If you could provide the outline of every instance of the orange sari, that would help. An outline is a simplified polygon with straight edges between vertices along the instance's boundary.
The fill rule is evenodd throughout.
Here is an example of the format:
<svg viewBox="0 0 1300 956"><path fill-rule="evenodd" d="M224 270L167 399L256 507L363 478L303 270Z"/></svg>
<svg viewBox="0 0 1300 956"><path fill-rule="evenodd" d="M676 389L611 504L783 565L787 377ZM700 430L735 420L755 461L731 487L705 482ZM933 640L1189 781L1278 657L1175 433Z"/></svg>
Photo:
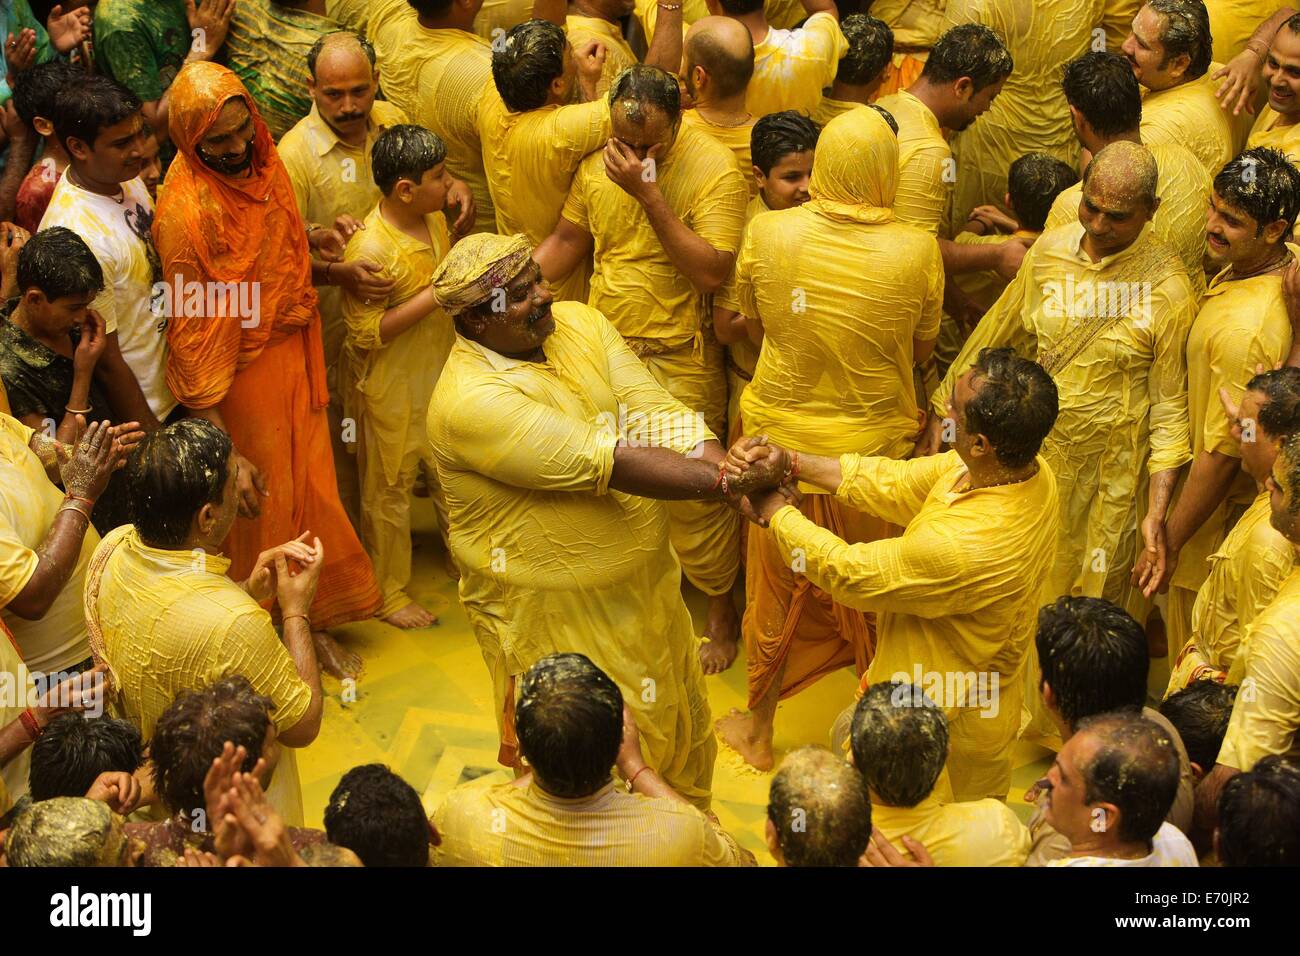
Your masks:
<svg viewBox="0 0 1300 956"><path fill-rule="evenodd" d="M323 629L373 615L381 601L371 565L339 500L326 413L328 401L320 322L305 231L288 176L257 109L241 82L229 69L206 61L182 68L170 90L169 132L178 150L160 194L153 230L169 293L167 382L180 402L190 409L218 408L237 450L261 470L268 492L259 519L237 521L225 545L232 579L240 580L249 574L259 553L309 530L321 539L327 556L311 615L313 627ZM230 98L243 98L254 120L253 162L246 178L228 177L211 169L197 156L197 146Z"/></svg>

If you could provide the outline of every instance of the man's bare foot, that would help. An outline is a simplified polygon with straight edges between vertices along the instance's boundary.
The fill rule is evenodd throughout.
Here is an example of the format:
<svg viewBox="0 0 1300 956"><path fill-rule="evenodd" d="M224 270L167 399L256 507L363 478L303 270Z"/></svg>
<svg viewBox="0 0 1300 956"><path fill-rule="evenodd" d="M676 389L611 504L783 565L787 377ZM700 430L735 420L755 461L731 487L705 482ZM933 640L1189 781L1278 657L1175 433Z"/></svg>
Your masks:
<svg viewBox="0 0 1300 956"><path fill-rule="evenodd" d="M705 631L705 640L698 649L702 668L704 675L716 675L728 669L737 657L740 631L740 620L737 614L730 594L711 596L708 605L708 618Z"/></svg>
<svg viewBox="0 0 1300 956"><path fill-rule="evenodd" d="M387 616L384 620L392 626L404 629L415 629L427 627L437 623L437 618L421 605L412 601L411 603Z"/></svg>
<svg viewBox="0 0 1300 956"><path fill-rule="evenodd" d="M355 679L360 676L363 666L363 661L359 656L345 649L325 631L312 631L318 661L322 671L340 680L347 678Z"/></svg>
<svg viewBox="0 0 1300 956"><path fill-rule="evenodd" d="M771 738L759 739L755 733L755 721L752 714L745 714L733 708L728 716L715 721L715 729L720 739L738 753L750 765L761 771L771 770L774 764Z"/></svg>

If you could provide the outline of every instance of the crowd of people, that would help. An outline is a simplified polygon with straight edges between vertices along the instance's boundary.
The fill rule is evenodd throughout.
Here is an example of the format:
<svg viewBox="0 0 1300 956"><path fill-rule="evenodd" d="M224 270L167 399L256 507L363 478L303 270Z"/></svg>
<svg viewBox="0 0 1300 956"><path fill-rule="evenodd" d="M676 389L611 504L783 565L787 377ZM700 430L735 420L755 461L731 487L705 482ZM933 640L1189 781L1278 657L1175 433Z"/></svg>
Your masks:
<svg viewBox="0 0 1300 956"><path fill-rule="evenodd" d="M6 866L737 866L759 862L709 811L720 744L770 777L766 851L786 866L1173 866L1300 865L1300 246L1300 13L1265 0L101 0L2 0L0 221L0 827ZM295 755L325 732L323 675L355 685L364 663L337 630L357 620L426 629L436 617L412 596L412 496L429 498L461 605L482 652L507 784L454 788L435 809L386 765L358 765L340 777L318 828L307 828ZM849 667L859 683L831 727L782 756L773 744L780 702ZM1014 754L1027 741L1055 752L1025 820L1009 806ZM706 683L733 666L744 667L749 707L713 719ZM687 585L704 595L700 637L682 591Z"/></svg>

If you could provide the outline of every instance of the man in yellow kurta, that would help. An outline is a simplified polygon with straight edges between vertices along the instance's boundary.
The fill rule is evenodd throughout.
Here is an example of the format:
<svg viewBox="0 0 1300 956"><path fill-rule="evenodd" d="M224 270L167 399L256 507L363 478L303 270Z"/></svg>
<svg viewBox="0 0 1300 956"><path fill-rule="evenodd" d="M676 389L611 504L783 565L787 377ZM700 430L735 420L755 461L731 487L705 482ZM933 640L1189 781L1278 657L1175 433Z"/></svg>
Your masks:
<svg viewBox="0 0 1300 956"><path fill-rule="evenodd" d="M725 435L726 384L721 347L713 336L708 297L719 290L731 272L743 225L747 191L732 153L695 127L681 123L678 81L662 70L642 64L622 74L609 93L614 135L603 152L587 157L578 170L555 232L538 248L537 258L547 276L563 276L594 251L594 267L588 304L605 315L662 386L681 402L698 413L715 435ZM672 542L688 580L710 597L707 635L713 640L733 639L739 625L730 593L739 569L739 516L709 500L670 502Z"/></svg>
<svg viewBox="0 0 1300 956"><path fill-rule="evenodd" d="M947 767L955 800L1005 799L1010 785L1011 755L1019 730L1026 668L1042 586L1051 570L1057 530L1057 482L1039 449L1057 417L1057 390L1043 368L1004 349L983 350L948 392L946 410L954 422L956 452L908 460L850 454L830 458L786 450L762 439L746 439L732 448L728 463L744 459L765 473L760 482L793 478L833 494L851 507L906 527L901 537L852 545L788 505L783 491L749 496L757 515L768 522L783 558L837 600L877 615L877 649L862 686L888 681L931 682L927 674L939 674L946 693L938 703L948 716L951 747ZM736 715L734 729L743 733L746 718Z"/></svg>
<svg viewBox="0 0 1300 956"><path fill-rule="evenodd" d="M767 434L785 446L822 455L856 454L903 458L913 445L918 420L912 366L927 354L938 331L943 275L937 241L922 230L896 222L891 207L898 175L896 138L878 111L866 108L847 112L829 124L819 138L808 202L795 209L760 214L750 223L736 269L734 297L742 314L763 332L763 345L754 377L744 393L740 410L748 434ZM872 640L868 621L854 609L839 606L810 579L784 561L770 530L750 527L746 567L746 610L743 622L751 716L724 721L719 732L753 765L766 770L772 765L771 741L777 701L800 691L833 670L852 664L860 675L871 660ZM808 496L803 514L853 544L885 537L893 531L886 516L864 514L850 503L819 492Z"/></svg>
<svg viewBox="0 0 1300 956"><path fill-rule="evenodd" d="M431 0L419 3L419 12L409 0L374 0L368 25L369 37L375 46L384 96L405 113L409 120L435 132L448 148L448 172L468 184L473 194L476 216L472 232L494 232L497 224L487 181L477 123L478 102L483 90L492 85L492 48L486 40L472 32L475 16L483 5L481 0L450 0L444 4Z"/></svg>
<svg viewBox="0 0 1300 956"><path fill-rule="evenodd" d="M511 29L492 54L494 85L484 90L476 111L486 173L496 212L497 231L502 234L524 233L535 246L554 230L574 175L584 157L603 146L610 134L609 101L595 94L604 54L599 46L576 51L566 39L563 28L547 21L532 20ZM583 301L586 296L589 267L584 259L566 275L553 277L557 298ZM585 102L573 102L579 88Z"/></svg>
<svg viewBox="0 0 1300 956"><path fill-rule="evenodd" d="M884 21L865 14L852 14L843 20L841 27L847 46L845 53L839 62L834 80L813 112L812 119L821 127L842 113L857 106L869 104L876 100L884 82L894 43L893 33Z"/></svg>
<svg viewBox="0 0 1300 956"><path fill-rule="evenodd" d="M1083 148L1092 156L1113 142L1143 143L1141 128L1143 105L1138 84L1122 56L1096 51L1067 64L1062 81L1074 130ZM1153 233L1176 250L1198 297L1205 289L1203 261L1206 254L1205 216L1212 192L1212 179L1195 155L1179 143L1162 143L1148 148L1157 168L1159 204L1152 219ZM1058 194L1047 219L1047 229L1077 222L1083 187L1082 182Z"/></svg>
<svg viewBox="0 0 1300 956"><path fill-rule="evenodd" d="M1300 165L1300 13L1283 23L1276 32L1262 65L1262 77L1268 88L1268 104L1260 111L1247 140L1247 148L1266 146L1281 150L1295 164Z"/></svg>
<svg viewBox="0 0 1300 956"><path fill-rule="evenodd" d="M952 146L957 168L950 222L959 230L975 206L1000 203L1006 191L1006 176L1011 162L1026 151L1041 151L1076 166L1079 151L1069 124L1069 115L1059 84L1060 66L1090 49L1094 29L1101 19L1102 0L1040 0L1029 5L1016 0L950 0L946 8L944 28L971 21L991 28L1006 44L1016 65L996 103L979 123L953 137Z"/></svg>
<svg viewBox="0 0 1300 956"><path fill-rule="evenodd" d="M561 650L584 653L619 685L641 731L646 760L677 792L702 809L708 806L716 744L689 612L680 593L681 571L669 541L667 509L652 498L734 498L739 488L721 470L723 450L698 416L658 385L602 314L579 302L554 303L525 237L471 236L454 246L433 278L434 294L455 320L458 335L431 401L427 428L450 513L452 551L461 574L460 594L491 675L502 740L501 762L516 765L514 680L542 657Z"/></svg>
<svg viewBox="0 0 1300 956"><path fill-rule="evenodd" d="M884 96L909 87L921 73L929 51L944 30L945 0L875 0L870 7L872 15L879 18L892 30L894 42L892 56L887 66L879 92Z"/></svg>
<svg viewBox="0 0 1300 956"><path fill-rule="evenodd" d="M1230 431L1239 451L1242 470L1256 482L1257 496L1226 536L1220 548L1208 557L1209 572L1195 597L1191 618L1191 636L1181 650L1171 643L1174 655L1166 698L1201 678L1224 681L1238 654L1244 632L1270 603L1294 566L1294 552L1290 544L1270 523L1270 495L1266 486L1282 441L1300 429L1300 369L1286 367L1261 373L1250 380L1230 419Z"/></svg>
<svg viewBox="0 0 1300 956"><path fill-rule="evenodd" d="M748 28L754 45L754 72L748 88L746 101L749 112L756 117L793 108L811 114L820 102L824 89L833 83L839 61L848 47L840 28L835 0L801 0L807 19L796 29L778 29L768 22L762 0L706 0L710 15L733 17Z"/></svg>
<svg viewBox="0 0 1300 956"><path fill-rule="evenodd" d="M981 321L937 393L923 451L937 448L944 428L951 430L939 401L982 347L1006 344L1037 358L1052 375L1060 392L1060 417L1042 452L1060 482L1060 527L1053 569L1044 588L1044 601L1067 594L1103 597L1131 611L1141 609L1141 595L1129 582L1137 548L1139 497L1149 480L1148 508L1143 527L1148 546L1158 541L1179 469L1190 459L1187 417L1185 342L1196 305L1190 282L1175 252L1153 235L1149 220L1156 206L1157 176L1154 160L1140 144L1112 143L1099 152L1086 171L1078 223L1044 231L1028 252L1017 277Z"/></svg>
<svg viewBox="0 0 1300 956"><path fill-rule="evenodd" d="M221 547L237 515L237 466L228 435L202 419L187 418L148 435L131 460L128 475L136 521L105 536L86 573L85 610L92 651L109 668L116 693L111 706L149 738L157 720L178 693L229 675L245 675L258 693L271 698L278 741L287 748L305 747L318 736L323 706L320 675L307 616L324 561L319 539L307 544L304 536L261 554L249 579L238 584L225 575L230 562L221 556ZM291 752L283 754L268 795L289 825L301 826L303 816L297 768ZM276 596L284 623L283 639L276 634L269 614L259 603ZM290 575L289 562L302 570Z"/></svg>
<svg viewBox="0 0 1300 956"><path fill-rule="evenodd" d="M753 45L748 31L733 18L710 16L699 20L688 29L685 44L686 67L685 84L694 106L682 113L682 124L694 126L731 151L735 157L737 168L749 186L751 200L758 189L752 175L751 134L756 118L746 108L746 89L753 71Z"/></svg>
<svg viewBox="0 0 1300 956"><path fill-rule="evenodd" d="M1211 34L1213 38L1212 58L1219 63L1226 63L1242 51L1259 25L1287 4L1278 0L1206 0L1205 5L1208 12Z"/></svg>
<svg viewBox="0 0 1300 956"><path fill-rule="evenodd" d="M1258 367L1270 368L1281 363L1290 353L1292 333L1283 294L1283 272L1294 256L1286 244L1300 209L1300 174L1278 150L1257 149L1246 151L1226 165L1214 181L1213 207L1208 222L1210 261L1219 269L1192 324L1187 343L1189 429L1193 460L1167 524L1165 573L1155 573L1144 559L1133 572L1147 595L1169 588L1165 618L1170 646L1181 649L1191 636L1193 604L1208 572L1207 561L1256 495L1255 482L1241 470L1240 450L1219 407L1222 392L1235 405Z"/></svg>
<svg viewBox="0 0 1300 956"><path fill-rule="evenodd" d="M595 83L595 98L604 97L617 75L627 68L641 62L623 34L621 19L634 12L634 0L576 0L571 5L564 0L541 0L533 6L533 17L544 19L563 27L569 43L574 50L582 50L597 42L604 50L604 60L599 79ZM683 9L681 3L665 8L655 8L662 17L663 33L658 32L658 16L644 35L649 46L644 62L661 67L675 73L681 68L684 36ZM697 0L701 9L703 16L703 0Z"/></svg>
<svg viewBox="0 0 1300 956"><path fill-rule="evenodd" d="M907 853L904 835L923 844L936 866L1021 866L1030 849L1029 831L1005 802L990 798L959 802L944 802L935 790L949 756L949 731L941 692L931 698L910 674L897 674L866 689L854 708L850 734L853 762L862 775L870 797L873 827L901 852ZM971 697L991 708L998 693L986 680L981 695L978 683ZM944 692L943 674L928 682L936 691Z"/></svg>
<svg viewBox="0 0 1300 956"><path fill-rule="evenodd" d="M367 259L380 265L379 275L394 281L388 296L371 299L344 294L342 310L347 333L341 391L347 417L356 422L363 509L361 521L362 539L373 564L383 599L379 614L396 627L415 628L431 625L436 619L407 593L411 572L410 494L421 459L433 470L424 421L434 386L455 338L450 320L436 305L428 282L451 246L444 211L450 179L445 166L446 148L436 135L418 126L398 125L380 135L373 148L374 179L383 196L348 244L344 262ZM433 496L441 528L446 533L445 504L440 493Z"/></svg>
<svg viewBox="0 0 1300 956"><path fill-rule="evenodd" d="M1137 13L1122 49L1143 89L1141 136L1147 146L1172 143L1191 149L1213 178L1234 154L1234 131L1231 116L1218 102L1217 91L1219 84L1210 78L1219 68L1211 62L1211 36L1205 6L1198 0L1148 0Z"/></svg>

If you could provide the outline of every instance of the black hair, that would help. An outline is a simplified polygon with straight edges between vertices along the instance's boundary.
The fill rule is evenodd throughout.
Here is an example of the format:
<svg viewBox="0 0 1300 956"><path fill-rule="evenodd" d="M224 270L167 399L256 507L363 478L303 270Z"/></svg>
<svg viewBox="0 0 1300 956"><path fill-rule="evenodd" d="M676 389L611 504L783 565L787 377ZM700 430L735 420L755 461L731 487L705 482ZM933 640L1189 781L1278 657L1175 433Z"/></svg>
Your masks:
<svg viewBox="0 0 1300 956"><path fill-rule="evenodd" d="M144 747L139 730L129 722L104 716L93 718L74 713L65 713L53 719L32 746L29 774L29 791L34 802L60 796L84 796L99 775L110 772L134 773L143 762Z"/></svg>
<svg viewBox="0 0 1300 956"><path fill-rule="evenodd" d="M57 109L57 94L77 78L86 75L84 71L64 61L56 59L35 66L16 75L13 80L12 98L18 115L30 128L35 118L40 117L52 122Z"/></svg>
<svg viewBox="0 0 1300 956"><path fill-rule="evenodd" d="M1032 463L1055 423L1059 409L1057 388L1051 377L1037 362L1017 356L1011 348L983 348L973 366L975 373L970 383L975 392L964 408L965 428L970 435L983 435L991 442L998 462L1006 468L1020 468Z"/></svg>
<svg viewBox="0 0 1300 956"><path fill-rule="evenodd" d="M352 850L366 867L423 867L427 865L430 834L428 823L419 795L412 786L384 765L376 763L355 767L344 775L330 796L324 815L325 830L330 843Z"/></svg>
<svg viewBox="0 0 1300 956"><path fill-rule="evenodd" d="M515 717L520 748L544 790L558 797L571 798L588 796L607 784L622 741L623 696L617 685L585 655L574 653L549 654L533 665L520 680L520 695Z"/></svg>
<svg viewBox="0 0 1300 956"><path fill-rule="evenodd" d="M881 682L870 687L857 702L851 723L851 747L855 764L865 784L885 805L904 808L916 806L931 793L948 757L949 734L947 716L918 686L907 682Z"/></svg>
<svg viewBox="0 0 1300 956"><path fill-rule="evenodd" d="M501 44L494 44L491 63L494 84L510 112L523 112L540 108L545 104L551 82L563 74L567 39L563 28L546 20L531 19L510 28Z"/></svg>
<svg viewBox="0 0 1300 956"><path fill-rule="evenodd" d="M1002 39L988 27L978 24L968 23L953 27L941 36L931 49L922 71L922 77L935 84L952 83L963 77L971 78L975 93L1007 78L1012 73L1014 66L1012 56Z"/></svg>
<svg viewBox="0 0 1300 956"><path fill-rule="evenodd" d="M229 435L210 422L199 418L183 418L167 426L149 433L130 454L126 468L126 478L132 522L146 545L167 550L176 550L183 546L194 518L204 505L221 503L228 476L228 461L233 447Z"/></svg>
<svg viewBox="0 0 1300 956"><path fill-rule="evenodd" d="M840 758L823 748L810 746L798 749L787 756L770 782L767 815L775 830L784 862L791 867L856 867L861 856L865 853L871 837L871 807L867 792L857 771Z"/></svg>
<svg viewBox="0 0 1300 956"><path fill-rule="evenodd" d="M1250 771L1233 776L1221 790L1218 805L1218 848L1221 866L1300 866L1300 764L1288 757L1273 754L1262 757Z"/></svg>
<svg viewBox="0 0 1300 956"><path fill-rule="evenodd" d="M408 179L418 184L423 174L444 162L447 155L446 145L438 135L419 125L403 124L388 128L376 138L371 151L373 177L376 185L385 196L390 194L400 179Z"/></svg>
<svg viewBox="0 0 1300 956"><path fill-rule="evenodd" d="M899 132L899 126L896 119L890 111L876 103L867 104L867 108L871 109L880 114L895 135L896 137Z"/></svg>
<svg viewBox="0 0 1300 956"><path fill-rule="evenodd" d="M639 109L624 109L627 118L641 126L645 120L644 106L654 106L664 113L670 122L676 122L680 114L680 90L676 77L657 67L637 63L617 75L611 84L608 95L610 104L623 103L640 106Z"/></svg>
<svg viewBox="0 0 1300 956"><path fill-rule="evenodd" d="M771 169L787 155L815 150L821 128L806 115L793 109L765 115L756 121L751 132L751 162L766 175L770 174Z"/></svg>
<svg viewBox="0 0 1300 956"><path fill-rule="evenodd" d="M421 16L432 18L437 18L446 14L452 8L452 0L407 0L410 6Z"/></svg>
<svg viewBox="0 0 1300 956"><path fill-rule="evenodd" d="M1135 619L1120 607L1102 598L1065 596L1040 609L1035 640L1041 672L1041 680L1050 686L1057 710L1072 728L1077 728L1083 719L1101 713L1123 710L1140 711L1145 704L1149 661L1145 632Z"/></svg>
<svg viewBox="0 0 1300 956"><path fill-rule="evenodd" d="M1091 51L1065 65L1061 85L1067 102L1081 113L1090 126L1103 136L1113 136L1132 131L1140 126L1142 109L1141 90L1128 59L1120 54L1103 51Z"/></svg>
<svg viewBox="0 0 1300 956"><path fill-rule="evenodd" d="M103 271L95 255L81 237L66 227L56 226L39 231L19 250L17 268L17 282L20 293L33 288L39 289L49 301L72 296L97 295L104 287Z"/></svg>
<svg viewBox="0 0 1300 956"><path fill-rule="evenodd" d="M321 35L310 48L306 58L308 71L312 78L315 79L317 62L326 44L332 37L347 36L353 39L367 58L373 71L376 65L376 52L372 43L363 35L354 31L342 30Z"/></svg>
<svg viewBox="0 0 1300 956"><path fill-rule="evenodd" d="M1228 726L1237 692L1237 686L1221 684L1213 680L1197 680L1187 687L1168 697L1160 706L1159 711L1176 729L1187 751L1189 759L1208 772L1215 764Z"/></svg>
<svg viewBox="0 0 1300 956"><path fill-rule="evenodd" d="M764 8L764 0L719 0L720 5L725 13L734 16L740 16L756 12Z"/></svg>
<svg viewBox="0 0 1300 956"><path fill-rule="evenodd" d="M1164 68L1172 58L1185 54L1189 57L1189 65L1185 74L1188 79L1198 78L1206 73L1212 61L1212 40L1211 27L1207 9L1203 0L1146 0L1146 5L1166 19L1160 40L1164 50L1164 58L1159 68Z"/></svg>
<svg viewBox="0 0 1300 956"><path fill-rule="evenodd" d="M156 792L169 811L191 817L198 811L205 810L204 781L214 759L220 756L227 741L246 749L246 758L240 770L251 773L261 755L271 720L272 700L257 693L247 678L235 675L219 679L197 690L181 691L157 720L149 746Z"/></svg>
<svg viewBox="0 0 1300 956"><path fill-rule="evenodd" d="M1287 226L1277 241L1282 244L1289 240L1300 208L1300 173L1280 150L1266 147L1256 147L1247 150L1230 160L1214 178L1213 191L1228 205L1247 214L1256 221L1256 236L1260 236L1266 226L1280 220Z"/></svg>
<svg viewBox="0 0 1300 956"><path fill-rule="evenodd" d="M892 59L894 36L890 27L883 21L867 14L853 14L844 18L841 24L843 34L848 43L847 51L839 63L836 79L840 82L852 85L868 85L877 79Z"/></svg>
<svg viewBox="0 0 1300 956"><path fill-rule="evenodd" d="M92 149L102 130L118 124L139 113L142 108L139 98L125 87L103 74L83 74L68 83L56 94L53 121L55 133L61 145L70 152L68 141L74 137Z"/></svg>
<svg viewBox="0 0 1300 956"><path fill-rule="evenodd" d="M1180 761L1176 746L1166 731L1151 720L1133 712L1114 712L1089 717L1082 721L1077 731L1096 736L1099 745L1087 762L1078 766L1085 785L1085 803L1090 804L1102 802L1113 804L1120 810L1118 837L1125 842L1150 842L1162 825L1176 796L1180 777Z"/></svg>
<svg viewBox="0 0 1300 956"><path fill-rule="evenodd" d="M1247 390L1260 392L1267 400L1260 408L1258 414L1258 425L1272 438L1284 438L1300 430L1300 368L1285 366L1279 369L1267 370L1252 377L1247 384Z"/></svg>
<svg viewBox="0 0 1300 956"><path fill-rule="evenodd" d="M1022 228L1037 231L1043 230L1055 197L1079 181L1079 177L1074 168L1053 156L1042 152L1030 152L1019 157L1009 166L1008 189L1012 207Z"/></svg>

